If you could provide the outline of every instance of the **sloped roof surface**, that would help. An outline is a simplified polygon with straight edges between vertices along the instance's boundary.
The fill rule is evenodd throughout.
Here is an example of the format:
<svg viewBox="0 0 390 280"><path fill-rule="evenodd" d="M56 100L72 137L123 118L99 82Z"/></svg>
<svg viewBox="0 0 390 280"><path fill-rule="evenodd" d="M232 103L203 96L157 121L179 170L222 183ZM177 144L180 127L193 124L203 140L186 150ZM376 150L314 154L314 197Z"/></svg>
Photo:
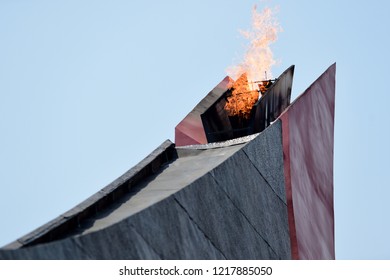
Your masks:
<svg viewBox="0 0 390 280"><path fill-rule="evenodd" d="M292 259L334 259L333 172L333 147L335 84L335 63L326 71L272 124L261 133L217 143L176 146L168 140L163 143L144 160L94 195L62 215L0 250L0 259Z"/></svg>

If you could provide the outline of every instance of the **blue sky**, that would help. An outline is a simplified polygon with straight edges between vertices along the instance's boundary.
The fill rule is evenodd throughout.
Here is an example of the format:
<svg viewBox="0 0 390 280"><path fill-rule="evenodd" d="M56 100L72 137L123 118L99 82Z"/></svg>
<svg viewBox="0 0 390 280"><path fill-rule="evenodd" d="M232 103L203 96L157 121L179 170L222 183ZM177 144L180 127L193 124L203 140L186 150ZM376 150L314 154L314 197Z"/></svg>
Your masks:
<svg viewBox="0 0 390 280"><path fill-rule="evenodd" d="M258 8L279 6L278 18L283 29L272 49L279 64L272 69L276 77L292 64L296 64L292 98L298 96L332 63L337 62L334 175L335 186L336 257L340 259L390 259L390 223L388 217L390 210L390 123L390 95L387 87L390 41L387 30L390 25L388 1L261 1L22 1L0 0L0 7L0 225L0 246L10 242L61 214L99 190L137 163L166 139L174 140L174 127L226 74L224 70L243 54L245 41L240 37L238 30L250 28L252 6L258 3Z"/></svg>

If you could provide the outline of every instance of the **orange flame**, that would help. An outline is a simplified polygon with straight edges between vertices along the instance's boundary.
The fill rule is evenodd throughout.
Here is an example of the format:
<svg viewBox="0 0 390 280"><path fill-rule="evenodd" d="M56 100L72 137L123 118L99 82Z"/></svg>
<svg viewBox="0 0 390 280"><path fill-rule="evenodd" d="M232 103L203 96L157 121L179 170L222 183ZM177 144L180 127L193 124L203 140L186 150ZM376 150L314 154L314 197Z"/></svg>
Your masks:
<svg viewBox="0 0 390 280"><path fill-rule="evenodd" d="M251 30L243 31L239 31L243 36L250 41L242 61L239 65L232 66L227 69L228 75L235 79L239 77L232 85L232 95L228 98L224 108L228 113L229 116L238 116L249 119L251 110L253 106L259 98L259 93L250 86L253 84L248 82L248 77L250 81L262 80L265 72L269 79L272 78L271 68L275 63L272 52L270 48L270 44L276 41L278 33L282 30L274 16L275 9L268 8L264 8L261 13L258 13L255 5L252 12L252 26ZM261 84L259 88L262 94L266 91L266 86Z"/></svg>
<svg viewBox="0 0 390 280"><path fill-rule="evenodd" d="M227 102L224 108L228 113L229 116L237 116L242 117L248 119L250 115L253 106L259 98L259 92L255 90L251 90L248 81L246 73L243 73L240 78L235 81L232 86L232 95L227 98Z"/></svg>
<svg viewBox="0 0 390 280"><path fill-rule="evenodd" d="M274 16L276 9L264 8L260 14L255 5L252 12L252 26L250 30L240 31L241 34L244 38L250 40L243 58L243 61L237 65L229 67L227 70L228 75L235 79L236 79L244 73L246 72L250 81L262 80L265 72L270 80L272 77L271 67L276 63L273 57L273 54L269 45L277 40L278 33L282 30L278 22Z"/></svg>

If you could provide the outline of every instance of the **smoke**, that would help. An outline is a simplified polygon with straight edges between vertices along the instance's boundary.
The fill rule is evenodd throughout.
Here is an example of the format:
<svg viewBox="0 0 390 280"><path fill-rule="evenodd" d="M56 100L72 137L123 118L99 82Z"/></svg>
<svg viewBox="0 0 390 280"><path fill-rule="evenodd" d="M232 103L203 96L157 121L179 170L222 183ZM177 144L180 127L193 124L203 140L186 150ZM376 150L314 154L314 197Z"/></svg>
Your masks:
<svg viewBox="0 0 390 280"><path fill-rule="evenodd" d="M268 79L272 78L271 68L275 63L275 61L270 45L278 39L278 33L283 31L274 15L277 13L277 8L272 9L267 7L260 12L257 11L257 8L255 4L252 13L252 27L248 30L240 31L240 33L248 42L245 53L242 60L239 64L228 67L226 71L229 76L236 80L240 76L244 73L247 73L248 81L254 81ZM267 77L264 76L266 72Z"/></svg>

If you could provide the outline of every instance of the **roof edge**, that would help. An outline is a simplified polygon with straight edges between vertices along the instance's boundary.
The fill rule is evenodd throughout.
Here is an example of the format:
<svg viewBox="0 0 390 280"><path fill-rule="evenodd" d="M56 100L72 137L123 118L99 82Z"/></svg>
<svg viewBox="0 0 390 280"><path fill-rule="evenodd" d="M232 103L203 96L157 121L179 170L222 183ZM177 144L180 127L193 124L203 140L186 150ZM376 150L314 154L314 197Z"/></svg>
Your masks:
<svg viewBox="0 0 390 280"><path fill-rule="evenodd" d="M174 143L167 139L151 153L136 165L102 189L73 208L54 219L36 229L13 242L1 248L10 250L58 240L64 238L70 229L77 228L81 221L86 219L92 216L115 201L123 195L131 190L133 186L146 177L156 173L162 165L177 158L177 154Z"/></svg>

